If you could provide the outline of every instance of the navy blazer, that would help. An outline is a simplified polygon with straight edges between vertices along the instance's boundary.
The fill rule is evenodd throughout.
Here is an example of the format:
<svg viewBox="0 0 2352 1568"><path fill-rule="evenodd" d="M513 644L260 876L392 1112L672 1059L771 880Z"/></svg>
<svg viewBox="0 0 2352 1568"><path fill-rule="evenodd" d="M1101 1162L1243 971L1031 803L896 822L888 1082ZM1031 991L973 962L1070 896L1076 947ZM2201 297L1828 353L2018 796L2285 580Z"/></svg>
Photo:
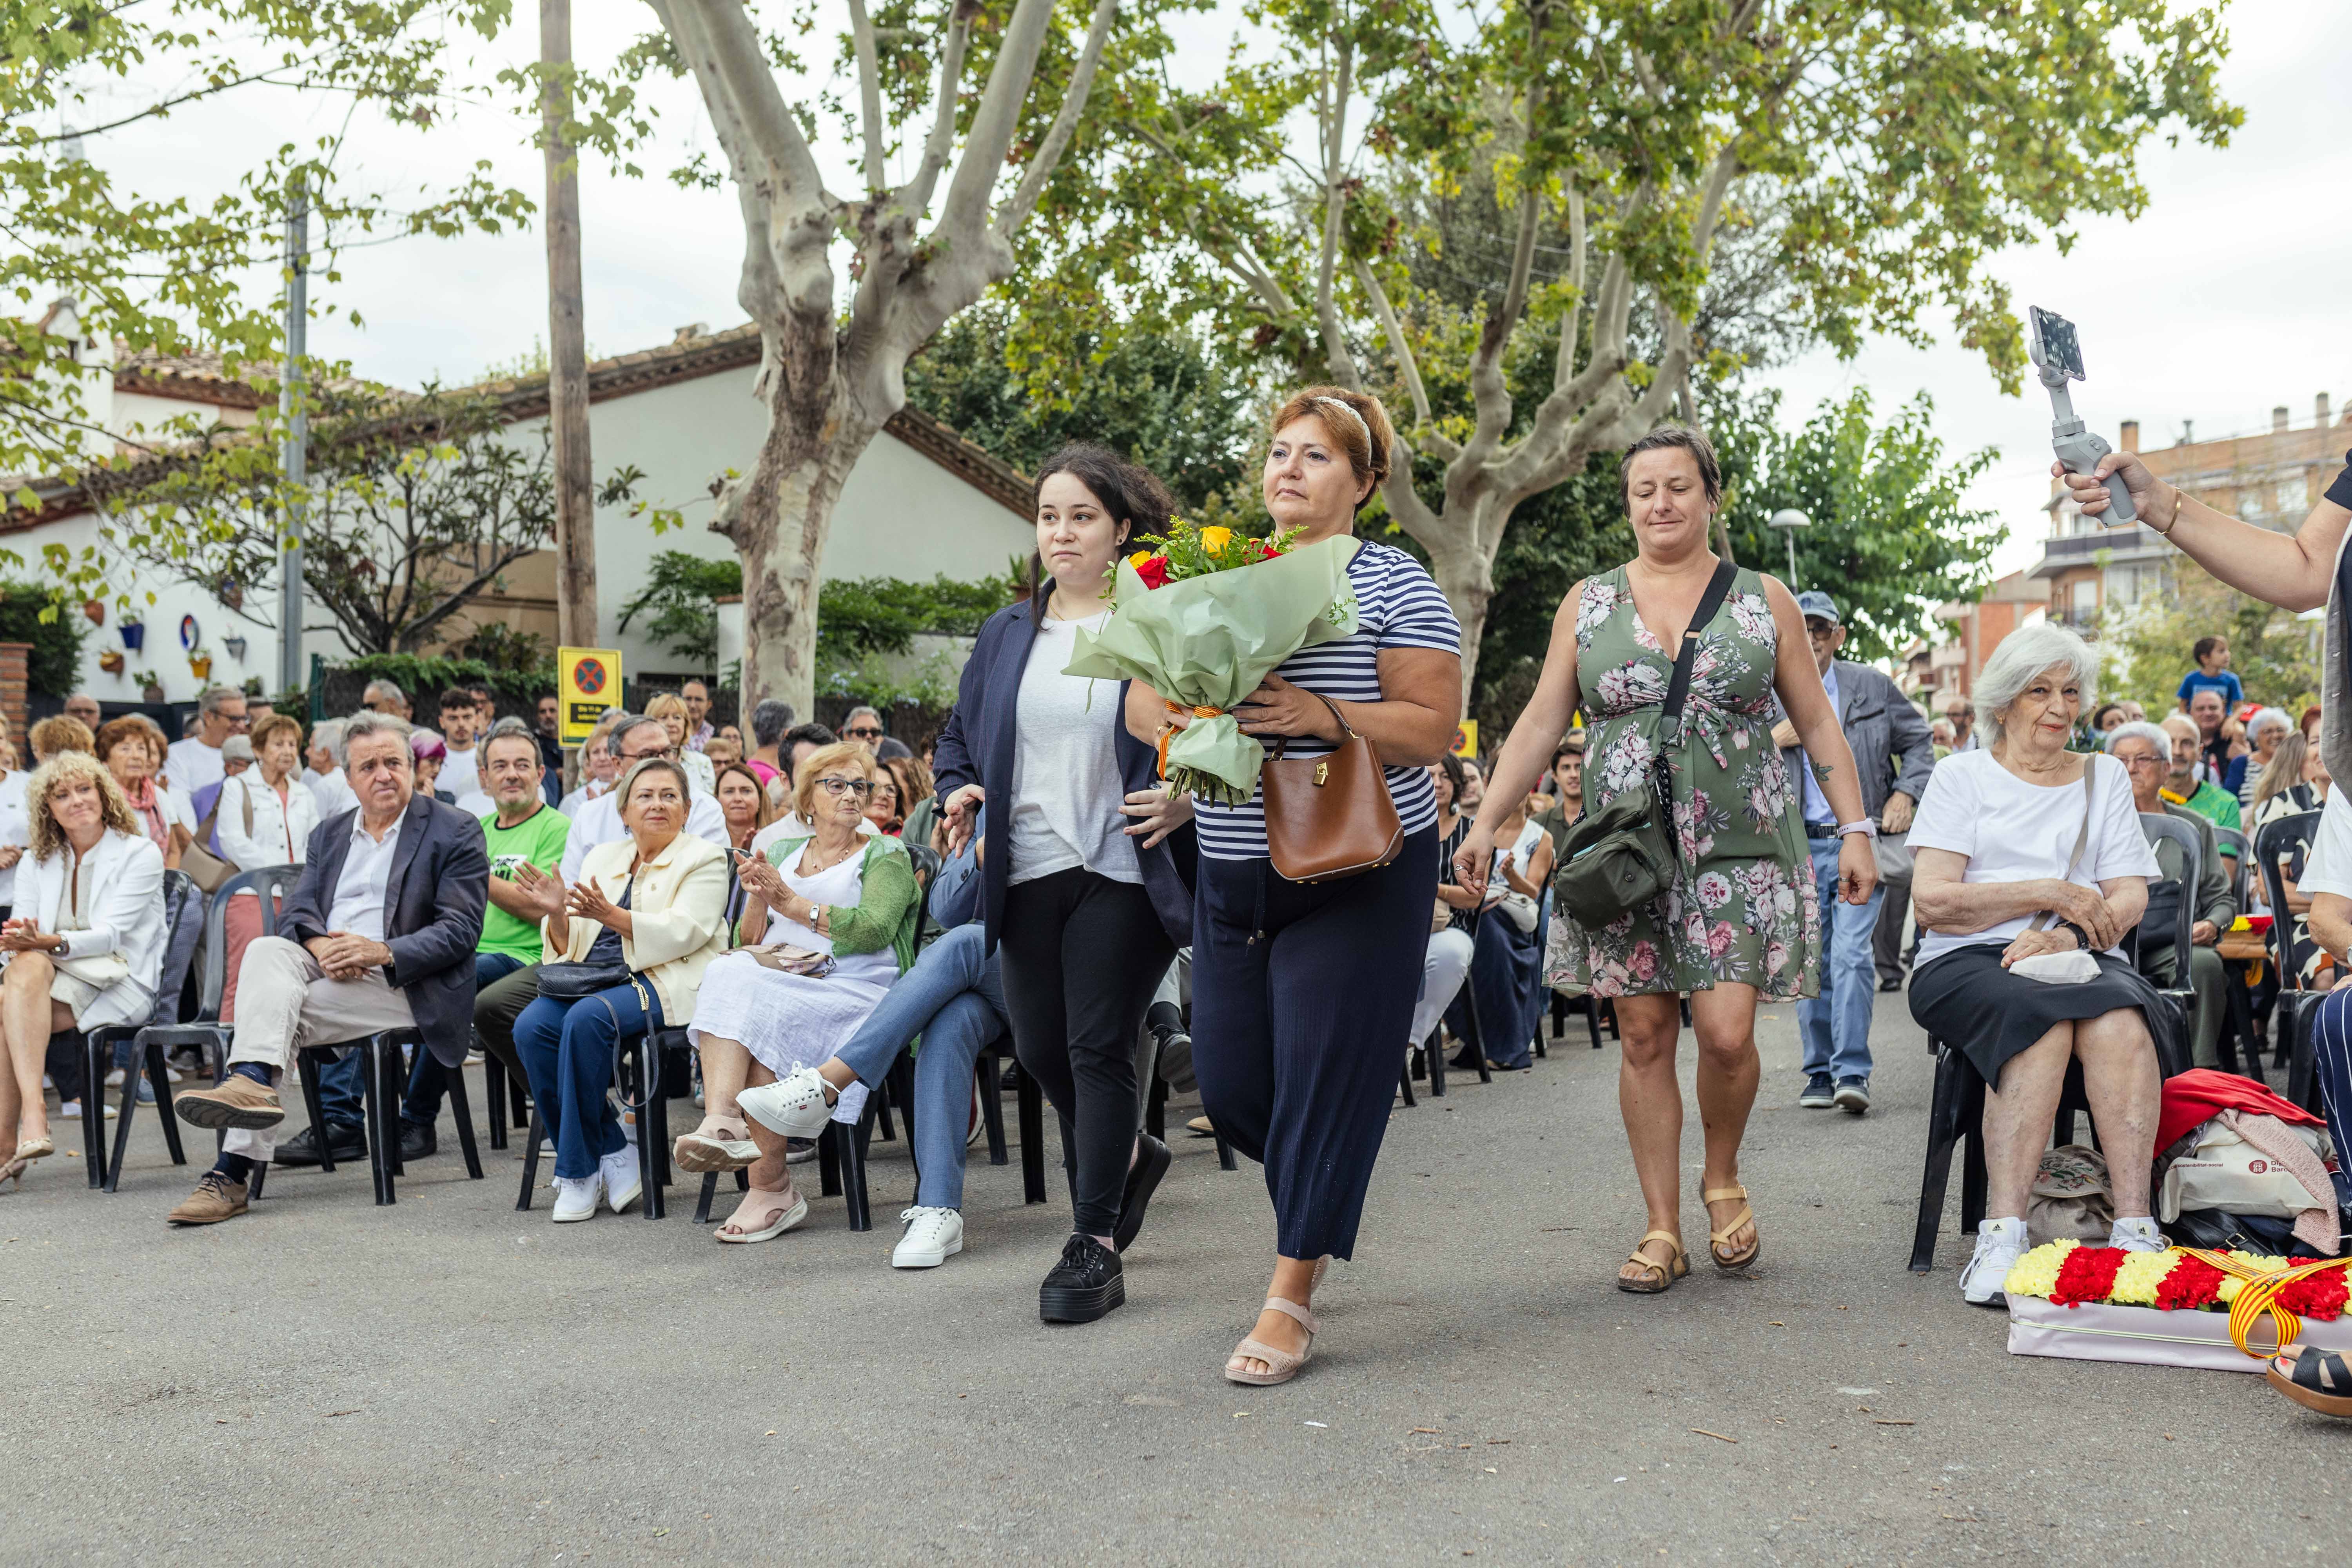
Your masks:
<svg viewBox="0 0 2352 1568"><path fill-rule="evenodd" d="M413 795L401 825L384 910L384 941L393 954L385 973L389 984L405 994L416 1023L436 1059L446 1068L460 1068L470 1047L476 955L488 901L488 866L484 832L478 819L423 795ZM329 933L328 916L360 811L352 807L324 821L310 837L302 874L278 913L278 933L299 942Z"/></svg>
<svg viewBox="0 0 2352 1568"><path fill-rule="evenodd" d="M950 795L968 783L983 786L992 820L1003 825L1012 819L1018 691L1036 631L1026 599L998 612L983 626L961 679L958 700L936 742L933 765L942 814ZM1181 948L1192 943L1196 835L1189 823L1153 849L1146 849L1135 839L1144 887L1171 940ZM1114 713L1117 755L1126 793L1148 790L1159 784L1157 750L1129 734L1122 715L1129 682L1118 682ZM986 952L995 952L1009 879L1009 852L985 855L981 881Z"/></svg>

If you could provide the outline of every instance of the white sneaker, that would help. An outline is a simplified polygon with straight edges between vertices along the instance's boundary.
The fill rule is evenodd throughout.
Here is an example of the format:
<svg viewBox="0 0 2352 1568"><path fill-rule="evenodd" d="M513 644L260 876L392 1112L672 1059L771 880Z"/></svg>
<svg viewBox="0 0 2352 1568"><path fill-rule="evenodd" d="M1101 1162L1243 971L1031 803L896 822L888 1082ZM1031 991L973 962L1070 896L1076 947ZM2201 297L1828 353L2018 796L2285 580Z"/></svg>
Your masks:
<svg viewBox="0 0 2352 1568"><path fill-rule="evenodd" d="M125 1068L116 1068L108 1073L104 1081L108 1088L120 1088L125 1080Z"/></svg>
<svg viewBox="0 0 2352 1568"><path fill-rule="evenodd" d="M642 1184L635 1148L632 1145L600 1159L599 1179L607 1205L615 1214L625 1212L642 1196Z"/></svg>
<svg viewBox="0 0 2352 1568"><path fill-rule="evenodd" d="M1960 1283L1964 1300L1974 1304L2006 1308L2005 1284L2009 1272L2028 1249L2027 1226L2022 1216L1981 1221L1974 1255L1961 1272Z"/></svg>
<svg viewBox="0 0 2352 1568"><path fill-rule="evenodd" d="M738 1100L743 1112L773 1132L788 1138L816 1139L831 1118L834 1107L825 1095L826 1084L815 1068L804 1067L776 1081L743 1090Z"/></svg>
<svg viewBox="0 0 2352 1568"><path fill-rule="evenodd" d="M599 1174L586 1178L555 1178L552 1184L556 1195L551 1215L556 1224L584 1221L593 1216L604 1189L601 1169Z"/></svg>
<svg viewBox="0 0 2352 1568"><path fill-rule="evenodd" d="M898 1268L926 1268L938 1267L948 1258L961 1252L963 1247L963 1223L958 1209L931 1206L913 1206L903 1211L899 1216L904 1224L902 1237L891 1255L891 1265Z"/></svg>
<svg viewBox="0 0 2352 1568"><path fill-rule="evenodd" d="M2130 1252L2158 1251L2166 1249L2168 1242L2152 1215L2134 1218L2118 1218L2113 1222L2106 1246Z"/></svg>

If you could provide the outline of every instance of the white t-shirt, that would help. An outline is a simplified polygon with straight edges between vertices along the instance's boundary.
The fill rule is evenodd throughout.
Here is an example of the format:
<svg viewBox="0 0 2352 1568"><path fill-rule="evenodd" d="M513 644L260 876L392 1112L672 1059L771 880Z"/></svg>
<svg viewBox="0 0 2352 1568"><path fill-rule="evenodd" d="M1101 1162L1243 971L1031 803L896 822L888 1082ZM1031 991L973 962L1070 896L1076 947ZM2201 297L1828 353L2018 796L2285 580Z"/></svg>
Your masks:
<svg viewBox="0 0 2352 1568"><path fill-rule="evenodd" d="M163 773L164 780L184 799L191 799L199 789L222 782L226 773L223 748L205 744L199 738L190 737L169 744Z"/></svg>
<svg viewBox="0 0 2352 1568"><path fill-rule="evenodd" d="M1107 610L1084 621L1045 618L1039 624L1021 680L1017 700L1008 879L1015 884L1083 866L1111 880L1141 883L1134 840L1123 833L1129 820L1118 812L1126 794L1116 752L1122 709L1119 682L1065 675L1075 651L1076 629L1098 630L1110 613Z"/></svg>
<svg viewBox="0 0 2352 1568"><path fill-rule="evenodd" d="M2321 807L2321 820L2306 858L2303 875L2296 882L2297 890L2305 895L2326 893L2352 898L2352 793L2343 788L2332 788Z"/></svg>
<svg viewBox="0 0 2352 1568"><path fill-rule="evenodd" d="M462 752L445 743L445 755L436 786L459 800L481 789L479 769L480 743L478 740L472 746Z"/></svg>
<svg viewBox="0 0 2352 1568"><path fill-rule="evenodd" d="M2002 766L1987 749L1950 754L1935 766L1906 842L1911 849L1945 849L1969 857L1962 880L1970 885L2063 878L2085 816L2082 781L2049 786L2028 784ZM2096 780L2090 831L2071 880L2094 890L2105 880L2133 875L2155 879L2162 874L2140 824L2126 771L2106 758L2089 758ZM1928 931L1921 941L1918 966L1969 944L2007 944L2032 923L2029 914L1966 935Z"/></svg>

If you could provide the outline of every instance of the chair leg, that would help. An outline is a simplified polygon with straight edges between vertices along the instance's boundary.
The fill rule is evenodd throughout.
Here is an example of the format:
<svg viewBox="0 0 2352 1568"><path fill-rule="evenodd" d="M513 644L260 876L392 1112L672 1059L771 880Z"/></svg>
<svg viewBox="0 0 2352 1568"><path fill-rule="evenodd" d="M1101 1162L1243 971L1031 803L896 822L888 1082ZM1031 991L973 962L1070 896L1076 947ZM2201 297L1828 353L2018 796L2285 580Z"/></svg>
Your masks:
<svg viewBox="0 0 2352 1568"><path fill-rule="evenodd" d="M462 1061L458 1067L446 1072L447 1094L460 1147L469 1179L478 1181L486 1178L480 1158ZM498 1118L492 1117L494 1127Z"/></svg>
<svg viewBox="0 0 2352 1568"><path fill-rule="evenodd" d="M667 1100L663 1093L660 1052L653 1036L647 1034L639 1044L641 1077L646 1086L638 1116L638 1159L643 1193L640 1207L647 1220L666 1219L667 1135Z"/></svg>
<svg viewBox="0 0 2352 1568"><path fill-rule="evenodd" d="M527 1143L523 1158L523 1169L517 1207L517 1212L529 1212L531 1208L541 1145L543 1142L543 1131L539 1111L534 1105L526 1134Z"/></svg>
<svg viewBox="0 0 2352 1568"><path fill-rule="evenodd" d="M160 1042L151 1042L144 1048L144 1066L154 1096L170 1156L174 1165L185 1165L186 1158L175 1111L165 1050Z"/></svg>
<svg viewBox="0 0 2352 1568"><path fill-rule="evenodd" d="M387 1131L387 1121L397 1120L386 1114L387 1085L397 1072L398 1051L373 1038L362 1047L366 1054L364 1081L362 1087L362 1112L368 1143L369 1161L376 1206L390 1206L396 1203L395 1179L399 1157L397 1133Z"/></svg>
<svg viewBox="0 0 2352 1568"><path fill-rule="evenodd" d="M700 1184L698 1201L693 1217L693 1223L698 1226L707 1225L710 1222L712 1205L716 1192L719 1173L713 1171L706 1173Z"/></svg>
<svg viewBox="0 0 2352 1568"><path fill-rule="evenodd" d="M887 1076L891 1100L898 1106L905 1126L910 1154L914 1144L917 1111L915 1102L913 1057L902 1050L894 1060Z"/></svg>
<svg viewBox="0 0 2352 1568"><path fill-rule="evenodd" d="M983 1049L976 1061L976 1072L990 1164L1000 1166L1007 1164L1009 1157L1001 1102L1001 1089L996 1053L992 1049Z"/></svg>
<svg viewBox="0 0 2352 1568"><path fill-rule="evenodd" d="M327 1058L322 1055L307 1049L297 1053L296 1068L299 1072L307 1112L320 1148L321 1173L331 1173L336 1169L331 1153L331 1140L325 1121L318 1070L320 1063Z"/></svg>
<svg viewBox="0 0 2352 1568"><path fill-rule="evenodd" d="M828 1121L818 1140L818 1159L820 1184L820 1195L828 1197L841 1194L842 1189L840 1142L843 1123Z"/></svg>
<svg viewBox="0 0 2352 1568"><path fill-rule="evenodd" d="M1042 1091L1033 1075L1024 1072L1020 1078L1016 1096L1019 1133L1021 1142L1024 1203L1033 1204L1046 1202L1043 1135L1043 1112Z"/></svg>
<svg viewBox="0 0 2352 1568"><path fill-rule="evenodd" d="M1916 1215L1913 1251L1908 1267L1912 1272L1926 1273L1932 1269L1946 1195L1954 1140L1955 1101L1958 1089L1957 1067L1948 1049L1939 1051L1927 1123L1928 1141Z"/></svg>
<svg viewBox="0 0 2352 1568"><path fill-rule="evenodd" d="M1444 1079L1445 1058L1443 1047L1443 1026L1433 1027L1423 1048L1430 1083L1430 1091L1433 1098L1444 1098L1446 1091Z"/></svg>
<svg viewBox="0 0 2352 1568"><path fill-rule="evenodd" d="M113 1170L119 1168L127 1142L128 1116L119 1113L113 1152L110 1159L105 1121L104 1079L106 1068L99 1042L85 1033L79 1042L84 1080L80 1101L86 1159L86 1178L91 1186L104 1186ZM135 1092L125 1097L135 1105Z"/></svg>
<svg viewBox="0 0 2352 1568"><path fill-rule="evenodd" d="M526 1128L530 1125L533 1109L528 1093L529 1086L522 1074L508 1072L505 1076L508 1086L508 1106L512 1126L516 1128Z"/></svg>
<svg viewBox="0 0 2352 1568"><path fill-rule="evenodd" d="M2288 1067L2287 1099L2317 1114L2326 1112L2316 1081L2315 1034L2318 1007L2307 1004L2294 1008L2290 1017L2282 1021L2282 1038L2288 1041L2291 1055Z"/></svg>
<svg viewBox="0 0 2352 1568"><path fill-rule="evenodd" d="M872 1230L870 1202L866 1184L866 1147L870 1132L870 1120L863 1116L856 1126L842 1126L838 1139L843 1190L850 1229L856 1233Z"/></svg>
<svg viewBox="0 0 2352 1568"><path fill-rule="evenodd" d="M1215 1134L1214 1139L1220 1168L1228 1172L1237 1170L1238 1166L1237 1159L1226 1139L1221 1134Z"/></svg>
<svg viewBox="0 0 2352 1568"><path fill-rule="evenodd" d="M1408 1108L1412 1108L1417 1104L1412 1079L1411 1054L1409 1050L1405 1063L1401 1067L1399 1083L1403 1104Z"/></svg>
<svg viewBox="0 0 2352 1568"><path fill-rule="evenodd" d="M1591 1036L1591 1048L1597 1051L1602 1047L1601 1029L1601 1006L1599 999L1589 993L1581 999Z"/></svg>
<svg viewBox="0 0 2352 1568"><path fill-rule="evenodd" d="M508 1118L504 1111L507 1102L507 1076L504 1063L493 1053L484 1050L485 1097L490 1147L495 1152L502 1152L509 1146Z"/></svg>
<svg viewBox="0 0 2352 1568"><path fill-rule="evenodd" d="M1166 1136L1166 1106L1170 1095L1169 1085L1155 1073L1147 1104L1146 1129L1151 1137L1164 1141Z"/></svg>

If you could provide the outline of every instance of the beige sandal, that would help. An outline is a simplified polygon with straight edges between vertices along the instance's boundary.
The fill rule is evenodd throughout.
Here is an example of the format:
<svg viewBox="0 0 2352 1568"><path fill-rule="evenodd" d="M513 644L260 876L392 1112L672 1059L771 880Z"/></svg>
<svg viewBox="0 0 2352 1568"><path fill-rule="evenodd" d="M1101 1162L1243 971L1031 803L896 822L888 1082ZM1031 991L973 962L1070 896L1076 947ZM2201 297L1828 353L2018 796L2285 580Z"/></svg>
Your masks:
<svg viewBox="0 0 2352 1568"><path fill-rule="evenodd" d="M1687 1276L1690 1272L1685 1250L1677 1237L1662 1229L1654 1229L1646 1233L1625 1261L1640 1266L1654 1278L1629 1277L1621 1272L1616 1277L1617 1288L1629 1293L1657 1294L1668 1290L1676 1279ZM1641 1249L1655 1240L1664 1240L1672 1250L1672 1258L1664 1261L1647 1255Z"/></svg>
<svg viewBox="0 0 2352 1568"><path fill-rule="evenodd" d="M749 1187L736 1211L712 1233L715 1240L723 1244L749 1244L767 1241L803 1222L809 1211L805 1197L793 1189L771 1190ZM757 1217L764 1223L760 1229L750 1228L754 1205ZM790 1191L791 1202L782 1201Z"/></svg>
<svg viewBox="0 0 2352 1568"><path fill-rule="evenodd" d="M1307 1346L1295 1354L1268 1345L1252 1336L1242 1339L1225 1365L1224 1374L1230 1382L1255 1386L1270 1386L1286 1383L1295 1377L1311 1359L1313 1342L1317 1329L1316 1320L1307 1309L1283 1299L1268 1297L1264 1309L1276 1310L1295 1319L1307 1332ZM1245 1358L1265 1362L1269 1370L1262 1373L1235 1369L1234 1361Z"/></svg>
<svg viewBox="0 0 2352 1568"><path fill-rule="evenodd" d="M700 1127L676 1139L672 1159L680 1169L696 1173L722 1173L749 1168L759 1162L760 1149L750 1140L747 1129L731 1125L723 1118L708 1118Z"/></svg>
<svg viewBox="0 0 2352 1568"><path fill-rule="evenodd" d="M1710 1253L1717 1268L1725 1273L1739 1272L1753 1267L1761 1256L1760 1226L1757 1226L1752 1210L1747 1202L1748 1195L1744 1186L1736 1184L1729 1187L1705 1189L1702 1200L1708 1203L1736 1199L1742 1200L1742 1208L1727 1226L1710 1230ZM1753 1227L1756 1231L1754 1243L1745 1254L1734 1259L1726 1257L1722 1247L1744 1226Z"/></svg>

